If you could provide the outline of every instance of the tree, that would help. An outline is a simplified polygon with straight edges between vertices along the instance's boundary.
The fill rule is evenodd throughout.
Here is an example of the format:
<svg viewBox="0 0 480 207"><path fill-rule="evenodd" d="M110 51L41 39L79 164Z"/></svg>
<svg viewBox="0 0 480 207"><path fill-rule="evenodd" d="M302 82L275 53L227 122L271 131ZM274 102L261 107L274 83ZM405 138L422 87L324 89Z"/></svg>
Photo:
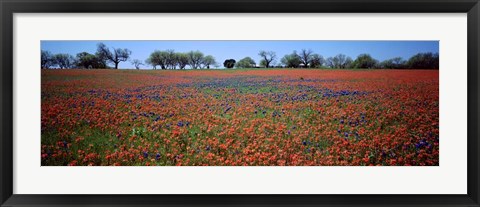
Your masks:
<svg viewBox="0 0 480 207"><path fill-rule="evenodd" d="M437 53L418 53L410 58L407 63L408 67L412 69L439 69L439 54Z"/></svg>
<svg viewBox="0 0 480 207"><path fill-rule="evenodd" d="M210 69L210 67L211 65L215 65L216 63L216 61L214 57L210 55L208 55L204 57L202 63L204 67L205 68Z"/></svg>
<svg viewBox="0 0 480 207"><path fill-rule="evenodd" d="M353 63L353 66L356 68L366 68L368 69L375 68L375 67L378 63L378 61L370 56L369 54L360 54L357 58Z"/></svg>
<svg viewBox="0 0 480 207"><path fill-rule="evenodd" d="M95 55L85 52L81 52L76 55L76 62L77 67L82 68L88 69L93 68L105 68L107 67L106 64L105 60L104 60L100 58Z"/></svg>
<svg viewBox="0 0 480 207"><path fill-rule="evenodd" d="M266 67L266 63L267 64L265 60L263 59L261 59L259 63L259 66L262 67Z"/></svg>
<svg viewBox="0 0 480 207"><path fill-rule="evenodd" d="M235 67L240 68L252 68L256 66L256 65L255 61L251 58L250 57L246 57L238 61L235 65Z"/></svg>
<svg viewBox="0 0 480 207"><path fill-rule="evenodd" d="M97 51L96 55L104 60L111 62L115 65L115 69L118 69L118 64L121 62L127 61L131 55L131 51L125 48L124 49L118 48L117 49L113 48L113 53L105 44L101 43L97 43Z"/></svg>
<svg viewBox="0 0 480 207"><path fill-rule="evenodd" d="M396 66L400 66L405 65L406 61L402 59L404 58L401 57L396 57L391 59L394 65L395 64ZM398 67L401 68L403 67Z"/></svg>
<svg viewBox="0 0 480 207"><path fill-rule="evenodd" d="M313 51L309 49L308 50L304 49L302 49L299 55L301 62L302 64L303 62L304 67L308 68L309 67L311 66L312 57Z"/></svg>
<svg viewBox="0 0 480 207"><path fill-rule="evenodd" d="M183 53L176 53L176 57L177 63L180 69L185 69L186 65L188 65L189 61L189 58L187 54Z"/></svg>
<svg viewBox="0 0 480 207"><path fill-rule="evenodd" d="M61 69L73 68L74 66L75 59L72 55L68 54L55 54L53 57L53 61L55 65L56 65Z"/></svg>
<svg viewBox="0 0 480 207"><path fill-rule="evenodd" d="M146 65L151 65L153 70L155 70L157 65L156 64L155 62L152 62L152 59L150 57L146 59L145 62Z"/></svg>
<svg viewBox="0 0 480 207"><path fill-rule="evenodd" d="M353 61L351 58L343 54L339 54L333 57L329 57L326 62L327 62L327 66L331 68L337 68L341 69L351 67L351 65Z"/></svg>
<svg viewBox="0 0 480 207"><path fill-rule="evenodd" d="M166 51L162 51L156 50L150 54L149 58L147 58L146 62L151 65L152 65L155 70L156 68L156 66L160 66L162 70L163 69L167 69L168 65L168 63L169 53Z"/></svg>
<svg viewBox="0 0 480 207"><path fill-rule="evenodd" d="M41 68L44 69L49 69L53 64L54 66L54 58L51 52L50 51L42 50L41 51Z"/></svg>
<svg viewBox="0 0 480 207"><path fill-rule="evenodd" d="M187 53L188 59L189 57L189 61L188 65L193 69L196 69L202 66L200 65L203 63L204 55L203 53L197 50L198 51L191 51Z"/></svg>
<svg viewBox="0 0 480 207"><path fill-rule="evenodd" d="M271 63L275 60L276 56L276 53L272 51L262 51L264 50L260 51L258 55L261 57L263 62L262 62L266 68L269 68Z"/></svg>
<svg viewBox="0 0 480 207"><path fill-rule="evenodd" d="M163 51L165 52L166 64L166 68L169 69L176 69L177 61L177 57L175 51L171 49L167 49L169 50Z"/></svg>
<svg viewBox="0 0 480 207"><path fill-rule="evenodd" d="M330 57L326 59L326 63L327 67L332 68L336 68L336 59L335 61L334 57Z"/></svg>
<svg viewBox="0 0 480 207"><path fill-rule="evenodd" d="M312 54L310 65L310 67L314 68L318 68L322 67L325 62L325 60L322 55L316 54Z"/></svg>
<svg viewBox="0 0 480 207"><path fill-rule="evenodd" d="M404 60L400 57L396 57L394 58L385 60L380 63L380 67L382 68L391 69L398 69L405 68L406 66L406 61Z"/></svg>
<svg viewBox="0 0 480 207"><path fill-rule="evenodd" d="M351 57L347 57L342 67L345 68L353 68L353 59Z"/></svg>
<svg viewBox="0 0 480 207"><path fill-rule="evenodd" d="M141 60L135 59L131 61L131 62L137 70L141 68L138 68L141 66L139 65L144 65Z"/></svg>
<svg viewBox="0 0 480 207"><path fill-rule="evenodd" d="M226 59L223 64L225 68L233 68L236 62L234 59Z"/></svg>
<svg viewBox="0 0 480 207"><path fill-rule="evenodd" d="M286 67L293 68L298 68L299 66L302 62L301 58L295 51L291 54L288 54L286 55L281 59L281 63Z"/></svg>

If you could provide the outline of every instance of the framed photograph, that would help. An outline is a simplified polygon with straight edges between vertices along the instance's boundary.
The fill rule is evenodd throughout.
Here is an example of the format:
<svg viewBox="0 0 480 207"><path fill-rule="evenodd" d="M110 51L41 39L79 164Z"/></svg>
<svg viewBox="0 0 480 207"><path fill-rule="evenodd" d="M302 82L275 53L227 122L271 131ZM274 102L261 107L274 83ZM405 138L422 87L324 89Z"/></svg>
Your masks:
<svg viewBox="0 0 480 207"><path fill-rule="evenodd" d="M479 206L479 133L478 129L479 71L479 0L455 1L451 0L379 1L362 0L322 1L265 0L253 1L184 0L180 1L156 0L139 2L130 0L95 1L1 1L1 117L0 206L364 206Z"/></svg>

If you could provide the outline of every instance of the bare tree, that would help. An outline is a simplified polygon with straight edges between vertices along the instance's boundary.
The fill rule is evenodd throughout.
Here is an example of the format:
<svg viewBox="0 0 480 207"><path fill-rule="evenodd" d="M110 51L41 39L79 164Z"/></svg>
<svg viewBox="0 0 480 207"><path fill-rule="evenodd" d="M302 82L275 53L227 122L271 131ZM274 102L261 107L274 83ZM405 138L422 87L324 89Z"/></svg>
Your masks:
<svg viewBox="0 0 480 207"><path fill-rule="evenodd" d="M144 65L141 60L135 59L131 61L131 62L137 70L141 68L138 68L141 66L139 65Z"/></svg>
<svg viewBox="0 0 480 207"><path fill-rule="evenodd" d="M325 59L321 55L317 54L312 54L311 62L310 63L310 67L315 68L320 68L325 63Z"/></svg>
<svg viewBox="0 0 480 207"><path fill-rule="evenodd" d="M120 48L116 48L118 49L113 48L113 52L104 44L103 43L99 43L98 45L97 43L97 56L98 56L103 59L111 62L115 65L115 69L118 69L118 64L121 62L127 61L131 55L131 51L126 48L122 49Z"/></svg>
<svg viewBox="0 0 480 207"><path fill-rule="evenodd" d="M73 68L75 60L73 56L69 54L56 54L53 56L54 62L60 69L64 69Z"/></svg>
<svg viewBox="0 0 480 207"><path fill-rule="evenodd" d="M42 50L41 51L41 68L43 69L47 69L51 66L52 66L54 61L54 57L52 53L50 51Z"/></svg>
<svg viewBox="0 0 480 207"><path fill-rule="evenodd" d="M275 60L276 57L276 53L272 51L262 51L264 50L260 51L258 55L261 56L263 64L264 64L266 68L269 68L271 63Z"/></svg>
<svg viewBox="0 0 480 207"><path fill-rule="evenodd" d="M301 62L302 63L304 64L304 67L309 67L311 64L313 51L311 49L305 50L307 49L302 49L299 55Z"/></svg>
<svg viewBox="0 0 480 207"><path fill-rule="evenodd" d="M343 69L344 68L351 67L351 65L353 61L351 58L343 54L339 54L333 57L329 57L327 60L327 65L331 68L339 68Z"/></svg>

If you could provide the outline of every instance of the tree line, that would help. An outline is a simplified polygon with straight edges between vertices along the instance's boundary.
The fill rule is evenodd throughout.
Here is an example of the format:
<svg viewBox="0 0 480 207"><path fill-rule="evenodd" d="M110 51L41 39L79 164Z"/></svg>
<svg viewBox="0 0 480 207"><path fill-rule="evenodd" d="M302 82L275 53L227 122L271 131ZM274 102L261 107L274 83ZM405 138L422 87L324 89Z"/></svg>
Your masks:
<svg viewBox="0 0 480 207"><path fill-rule="evenodd" d="M309 49L303 49L299 52L295 51L280 58L279 59L274 51L259 51L258 55L260 59L258 66L252 57L246 57L237 61L234 59L227 59L222 63L225 68L319 68L346 69L439 69L439 53L419 53L407 59L400 57L391 58L383 61L379 61L367 53L359 55L354 59L344 54L339 54L331 57L325 58ZM55 68L66 69L72 68L87 69L118 68L119 63L129 61L137 70L143 65L148 65L155 69L184 69L188 66L192 69L209 69L213 67L219 67L219 65L212 55L206 55L198 50L186 52L176 52L172 49L164 50L154 50L144 62L137 59L129 60L132 53L128 48L108 48L104 43L98 43L95 54L84 52L79 53L74 56L62 53L56 54L43 50L41 52L41 69Z"/></svg>

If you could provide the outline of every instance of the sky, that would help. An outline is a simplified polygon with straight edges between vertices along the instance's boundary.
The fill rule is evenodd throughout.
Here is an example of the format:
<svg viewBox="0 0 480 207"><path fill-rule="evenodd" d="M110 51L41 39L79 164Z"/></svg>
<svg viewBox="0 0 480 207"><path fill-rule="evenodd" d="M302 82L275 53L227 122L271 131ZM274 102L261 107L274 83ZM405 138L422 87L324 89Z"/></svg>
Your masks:
<svg viewBox="0 0 480 207"><path fill-rule="evenodd" d="M153 51L172 49L178 52L186 52L194 50L199 50L205 54L214 56L220 67L218 68L223 68L223 62L227 59L232 59L239 60L248 56L254 59L257 64L260 62L259 51L263 50L276 52L277 58L276 63L280 63L280 59L286 54L290 54L295 50L298 52L304 49L310 49L315 53L322 55L325 59L332 56L342 53L355 59L359 54L368 53L374 58L380 61L396 57L402 57L404 60L418 53L425 52L439 53L439 41L318 41L314 40L304 41L291 40L271 41L260 40L256 41L246 40L217 41L175 40L149 41L139 41L135 40L123 41L80 41L76 40L72 41L58 41L50 40L48 41L41 41L41 49L49 51L54 54L59 53L67 53L74 56L78 53L83 52L94 54L98 43L102 42L110 48L126 48L133 51L129 60L138 59L144 62ZM131 69L135 67L128 61L119 63L119 68L124 69ZM145 65L140 68L151 68Z"/></svg>

